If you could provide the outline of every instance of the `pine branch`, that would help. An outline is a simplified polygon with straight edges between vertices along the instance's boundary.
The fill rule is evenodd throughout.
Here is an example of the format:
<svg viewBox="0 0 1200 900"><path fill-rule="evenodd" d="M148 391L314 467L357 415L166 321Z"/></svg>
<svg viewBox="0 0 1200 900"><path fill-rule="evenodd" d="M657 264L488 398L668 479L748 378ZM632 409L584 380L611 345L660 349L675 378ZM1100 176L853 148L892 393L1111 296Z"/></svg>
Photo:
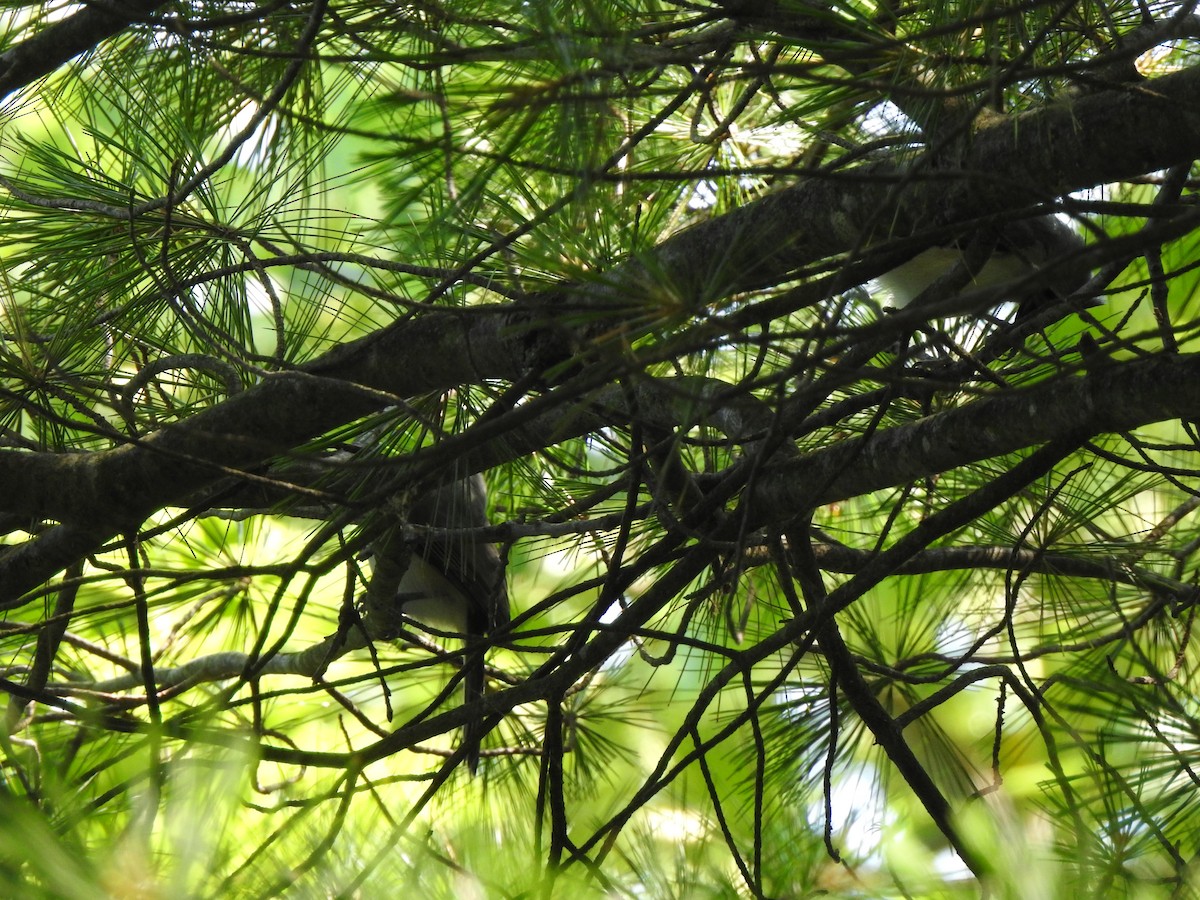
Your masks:
<svg viewBox="0 0 1200 900"><path fill-rule="evenodd" d="M76 57L87 52L135 23L146 20L149 15L166 4L160 0L91 0L82 10L67 18L51 23L38 33L0 54L0 100L54 71Z"/></svg>

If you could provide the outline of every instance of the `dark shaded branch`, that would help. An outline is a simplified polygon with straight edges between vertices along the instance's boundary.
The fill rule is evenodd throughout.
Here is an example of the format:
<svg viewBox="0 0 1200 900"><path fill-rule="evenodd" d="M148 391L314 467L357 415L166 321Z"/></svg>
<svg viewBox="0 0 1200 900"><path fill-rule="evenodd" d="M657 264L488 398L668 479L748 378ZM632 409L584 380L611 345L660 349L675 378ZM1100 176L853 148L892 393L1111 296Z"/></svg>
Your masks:
<svg viewBox="0 0 1200 900"><path fill-rule="evenodd" d="M38 79L47 75L76 57L95 48L99 43L112 37L136 22L145 20L153 11L167 4L158 0L93 0L72 16L51 24L29 39L11 47L0 55L0 100Z"/></svg>
<svg viewBox="0 0 1200 900"><path fill-rule="evenodd" d="M760 481L755 500L768 518L785 518L793 512L914 481L960 466L1043 444L1070 434L1091 436L1127 431L1156 422L1200 417L1200 355L1160 357L1114 365L1086 375L990 396L907 425L876 431L867 438L851 438L775 467Z"/></svg>
<svg viewBox="0 0 1200 900"><path fill-rule="evenodd" d="M1127 564L1118 556L1112 554L1096 557L1005 546L934 547L918 554L895 571L898 576L971 569L1011 570L1057 577L1084 578L1136 587L1168 598L1175 604L1193 604L1200 598L1200 588L1164 576L1151 570ZM873 557L874 553L837 544L816 543L812 549L821 570L849 574L858 573Z"/></svg>
<svg viewBox="0 0 1200 900"><path fill-rule="evenodd" d="M890 238L924 235L912 248L913 254L937 242L939 228L1048 201L1075 191L1192 161L1200 152L1200 66L1124 90L1107 91L1004 118L1000 124L977 131L958 171L921 171L918 163L908 174L890 163L865 166L776 192L725 215L687 229L655 248L654 265L699 304L735 292L770 286L816 261ZM894 187L904 182L902 196Z"/></svg>

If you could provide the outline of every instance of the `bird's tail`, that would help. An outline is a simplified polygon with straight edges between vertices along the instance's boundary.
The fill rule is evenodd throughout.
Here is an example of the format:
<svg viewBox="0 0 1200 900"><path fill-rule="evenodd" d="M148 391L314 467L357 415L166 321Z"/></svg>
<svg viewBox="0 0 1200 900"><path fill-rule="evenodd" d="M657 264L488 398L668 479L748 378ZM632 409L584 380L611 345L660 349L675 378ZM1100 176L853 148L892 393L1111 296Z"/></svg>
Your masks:
<svg viewBox="0 0 1200 900"><path fill-rule="evenodd" d="M464 671L464 705L469 709L476 706L483 699L485 683L485 661L484 648L480 646L473 649L468 645ZM476 774L479 764L483 735L483 712L479 711L473 713L464 725L462 738L467 766L472 775Z"/></svg>

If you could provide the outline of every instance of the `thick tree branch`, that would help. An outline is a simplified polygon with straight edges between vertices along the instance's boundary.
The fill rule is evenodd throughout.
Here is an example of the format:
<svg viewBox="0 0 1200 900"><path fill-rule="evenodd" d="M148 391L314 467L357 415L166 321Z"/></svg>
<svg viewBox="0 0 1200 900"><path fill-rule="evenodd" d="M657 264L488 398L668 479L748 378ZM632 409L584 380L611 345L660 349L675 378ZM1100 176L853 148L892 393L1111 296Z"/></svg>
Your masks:
<svg viewBox="0 0 1200 900"><path fill-rule="evenodd" d="M1200 67L1124 89L1103 92L1005 118L1000 124L978 131L957 172L914 166L906 172L889 163L870 165L774 193L718 218L694 226L665 241L654 253L654 266L697 303L781 282L813 262L895 237L918 236L910 251L914 254L946 236L938 231L976 219L1050 201L1075 191L1192 161L1200 155Z"/></svg>
<svg viewBox="0 0 1200 900"><path fill-rule="evenodd" d="M1159 357L1114 365L1097 372L991 396L903 426L877 431L868 437L853 438L773 467L756 488L756 506L769 519L784 520L798 511L921 479L956 467L1047 443L1071 434L1088 436L1127 431L1159 421L1200 418L1200 355Z"/></svg>
<svg viewBox="0 0 1200 900"><path fill-rule="evenodd" d="M144 19L165 3L160 0L93 0L72 16L51 24L29 39L11 47L0 55L0 100L65 64L77 56L95 48L101 42L116 35L133 23Z"/></svg>

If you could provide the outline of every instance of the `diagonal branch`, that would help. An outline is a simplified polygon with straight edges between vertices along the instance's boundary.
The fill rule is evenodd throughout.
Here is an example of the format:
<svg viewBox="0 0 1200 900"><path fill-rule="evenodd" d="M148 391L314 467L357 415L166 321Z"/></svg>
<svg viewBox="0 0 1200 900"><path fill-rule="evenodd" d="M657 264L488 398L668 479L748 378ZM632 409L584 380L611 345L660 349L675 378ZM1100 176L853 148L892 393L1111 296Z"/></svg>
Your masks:
<svg viewBox="0 0 1200 900"><path fill-rule="evenodd" d="M46 75L119 33L134 23L143 20L159 7L166 5L162 0L94 0L73 15L49 25L32 37L9 48L0 55L0 100Z"/></svg>
<svg viewBox="0 0 1200 900"><path fill-rule="evenodd" d="M768 518L784 520L796 511L903 484L968 464L1043 444L1071 434L1088 436L1127 431L1160 421L1200 418L1200 355L1157 357L1114 365L1089 374L991 396L908 424L853 438L776 466L760 481L755 500Z"/></svg>

